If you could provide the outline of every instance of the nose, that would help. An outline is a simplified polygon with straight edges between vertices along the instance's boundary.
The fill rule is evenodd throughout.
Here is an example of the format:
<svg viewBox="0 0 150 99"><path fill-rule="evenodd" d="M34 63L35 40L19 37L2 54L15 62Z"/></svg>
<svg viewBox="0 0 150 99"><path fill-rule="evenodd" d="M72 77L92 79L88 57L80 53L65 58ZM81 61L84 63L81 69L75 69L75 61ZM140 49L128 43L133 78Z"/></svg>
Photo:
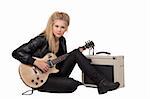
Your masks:
<svg viewBox="0 0 150 99"><path fill-rule="evenodd" d="M61 28L59 26L57 30L60 32L61 30Z"/></svg>

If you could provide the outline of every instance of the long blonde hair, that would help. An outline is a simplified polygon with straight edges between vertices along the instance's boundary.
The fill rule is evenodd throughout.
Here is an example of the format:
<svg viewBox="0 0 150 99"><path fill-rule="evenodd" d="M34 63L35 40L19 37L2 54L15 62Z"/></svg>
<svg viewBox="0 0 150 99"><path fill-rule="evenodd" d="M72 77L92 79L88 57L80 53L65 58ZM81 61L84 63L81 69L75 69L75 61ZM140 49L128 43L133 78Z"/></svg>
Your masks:
<svg viewBox="0 0 150 99"><path fill-rule="evenodd" d="M45 32L43 32L46 37L47 41L48 39L49 46L49 50L54 53L55 53L59 50L57 49L59 45L56 46L56 40L52 32L52 28L55 20L62 20L66 22L67 24L67 26L69 26L70 20L70 18L68 14L63 12L59 12L57 11L53 13L49 19L45 30L43 31Z"/></svg>

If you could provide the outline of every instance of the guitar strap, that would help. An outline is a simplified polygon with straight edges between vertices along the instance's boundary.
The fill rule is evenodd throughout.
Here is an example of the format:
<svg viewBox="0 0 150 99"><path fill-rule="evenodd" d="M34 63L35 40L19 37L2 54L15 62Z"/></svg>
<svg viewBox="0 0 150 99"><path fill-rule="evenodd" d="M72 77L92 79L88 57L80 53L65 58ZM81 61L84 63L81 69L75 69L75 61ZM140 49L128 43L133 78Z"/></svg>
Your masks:
<svg viewBox="0 0 150 99"><path fill-rule="evenodd" d="M32 95L34 90L35 89L30 89L32 90L28 90L22 93L22 95Z"/></svg>

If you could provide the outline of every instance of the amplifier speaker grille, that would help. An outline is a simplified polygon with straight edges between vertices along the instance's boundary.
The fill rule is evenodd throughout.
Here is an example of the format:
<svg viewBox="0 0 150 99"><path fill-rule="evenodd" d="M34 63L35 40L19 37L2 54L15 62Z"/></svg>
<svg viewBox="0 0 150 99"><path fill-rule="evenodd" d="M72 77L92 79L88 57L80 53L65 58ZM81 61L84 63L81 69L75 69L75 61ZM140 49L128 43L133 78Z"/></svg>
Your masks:
<svg viewBox="0 0 150 99"><path fill-rule="evenodd" d="M94 68L95 68L97 72L102 72L106 78L110 81L114 82L114 76L113 65L100 65L92 64ZM84 84L90 84L95 85L95 84L90 78L83 74L83 79L84 77L83 81L84 79Z"/></svg>

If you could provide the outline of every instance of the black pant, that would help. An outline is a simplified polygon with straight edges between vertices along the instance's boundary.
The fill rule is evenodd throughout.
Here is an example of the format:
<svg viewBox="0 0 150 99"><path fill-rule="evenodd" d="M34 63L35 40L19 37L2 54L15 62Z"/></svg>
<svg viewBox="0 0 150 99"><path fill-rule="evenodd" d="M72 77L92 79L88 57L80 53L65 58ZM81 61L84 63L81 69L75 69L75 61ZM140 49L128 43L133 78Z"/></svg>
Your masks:
<svg viewBox="0 0 150 99"><path fill-rule="evenodd" d="M76 62L83 73L84 71L85 76L86 75L97 84L98 83L103 79L104 79L103 73L99 72L98 73L92 65L91 65L89 60L77 49L76 49L74 50L73 51L69 53L69 55L66 60L65 59L64 65L61 69L60 73L59 71L59 76L64 77L69 77L69 75L70 75L72 71L75 66Z"/></svg>
<svg viewBox="0 0 150 99"><path fill-rule="evenodd" d="M86 75L97 84L103 79L104 79L104 77L103 73L99 72L98 73L92 65L91 65L89 60L77 49L73 50L73 51L69 53L69 55L64 62L63 66L62 67L61 69L60 67L60 72L56 74L50 74L50 75L47 81L40 89L44 90L45 91L55 92L59 91L57 92L62 92L67 89L68 92L68 88L72 90L75 90L77 86L81 84L77 81L73 79L70 79L69 76L71 73L76 64L77 63L82 72ZM53 90L55 91L52 91ZM60 91L61 90L63 91Z"/></svg>

